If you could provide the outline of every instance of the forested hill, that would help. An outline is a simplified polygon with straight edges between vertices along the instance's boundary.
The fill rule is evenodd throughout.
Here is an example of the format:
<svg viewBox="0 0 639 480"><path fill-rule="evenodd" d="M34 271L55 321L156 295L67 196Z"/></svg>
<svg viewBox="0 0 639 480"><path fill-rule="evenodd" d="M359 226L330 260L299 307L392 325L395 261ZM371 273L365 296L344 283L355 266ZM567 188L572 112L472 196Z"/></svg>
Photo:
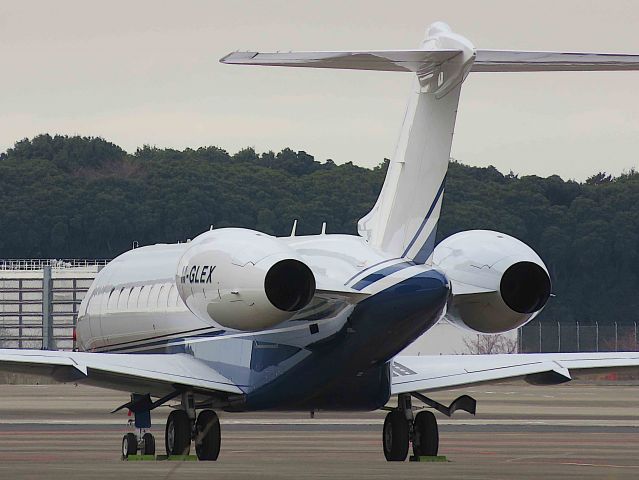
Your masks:
<svg viewBox="0 0 639 480"><path fill-rule="evenodd" d="M372 207L385 176L386 162L371 170L350 164L336 165L330 160L320 164L309 153L286 150L259 154L249 148L232 155L216 147L178 150L144 147L131 154L102 139L42 135L29 140L21 140L0 156L0 258L31 257L57 258L74 257L112 257L130 248L133 241L146 244L184 240L213 227L236 226L253 228L277 235L289 234L293 219L298 219L298 234L318 233L326 220L328 233L356 233L356 221ZM547 320L592 322L639 321L639 174L632 172L615 179L600 173L581 183L550 177L504 175L494 168L475 168L452 162L449 172L438 238L466 229L494 229L517 237L535 248L550 268L556 296L542 315Z"/></svg>

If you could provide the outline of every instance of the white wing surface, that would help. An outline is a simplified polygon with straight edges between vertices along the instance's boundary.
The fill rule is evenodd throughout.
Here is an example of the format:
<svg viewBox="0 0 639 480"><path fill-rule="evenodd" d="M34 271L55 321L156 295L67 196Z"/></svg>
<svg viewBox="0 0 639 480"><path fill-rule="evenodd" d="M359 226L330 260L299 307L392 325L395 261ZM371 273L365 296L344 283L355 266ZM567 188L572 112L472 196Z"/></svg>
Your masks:
<svg viewBox="0 0 639 480"><path fill-rule="evenodd" d="M357 51L321 52L234 52L222 58L220 62L227 64L324 68L364 70L420 72L424 70L429 70L459 55L462 50L421 50Z"/></svg>
<svg viewBox="0 0 639 480"><path fill-rule="evenodd" d="M513 72L558 71L606 71L629 70L639 70L639 55L606 53L585 53L529 51L488 50L478 49L471 71L478 72Z"/></svg>
<svg viewBox="0 0 639 480"><path fill-rule="evenodd" d="M583 374L595 374L610 371L628 371L639 372L639 352L605 353L518 354L490 355L449 355L399 356L395 358L392 367L392 394L446 390L484 383L497 383L501 381L520 379L533 384L554 384L566 382Z"/></svg>
<svg viewBox="0 0 639 480"><path fill-rule="evenodd" d="M31 374L50 377L63 382L80 382L123 391L149 393L154 396L163 396L182 387L187 387L205 394L243 394L242 390L238 386L205 363L187 354L116 354L8 349L0 349L0 370L4 371Z"/></svg>

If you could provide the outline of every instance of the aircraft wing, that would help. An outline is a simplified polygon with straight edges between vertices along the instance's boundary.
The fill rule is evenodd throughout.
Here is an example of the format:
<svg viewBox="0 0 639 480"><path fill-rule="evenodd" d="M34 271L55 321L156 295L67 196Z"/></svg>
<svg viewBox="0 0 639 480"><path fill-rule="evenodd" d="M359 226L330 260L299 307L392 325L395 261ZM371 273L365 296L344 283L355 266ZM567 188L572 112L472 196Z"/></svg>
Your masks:
<svg viewBox="0 0 639 480"><path fill-rule="evenodd" d="M437 355L415 356L396 356L391 366L392 378L392 394L447 390L485 383L494 383L520 379L532 384L557 384L566 382L585 374L596 374L611 371L625 371L639 372L639 352L612 352L604 353L517 354L485 355Z"/></svg>
<svg viewBox="0 0 639 480"><path fill-rule="evenodd" d="M0 349L0 370L15 373L23 373L51 377L62 382L80 382L123 391L147 393L160 397L185 387L204 394L243 394L241 388L207 364L187 354L118 354L10 349Z"/></svg>

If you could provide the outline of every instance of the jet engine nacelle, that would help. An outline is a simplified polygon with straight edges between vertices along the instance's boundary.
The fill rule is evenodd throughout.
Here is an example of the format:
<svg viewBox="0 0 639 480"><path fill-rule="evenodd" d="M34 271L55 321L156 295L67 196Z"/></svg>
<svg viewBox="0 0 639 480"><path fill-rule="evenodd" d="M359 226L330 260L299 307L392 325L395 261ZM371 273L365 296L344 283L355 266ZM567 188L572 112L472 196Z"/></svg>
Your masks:
<svg viewBox="0 0 639 480"><path fill-rule="evenodd" d="M435 249L433 255L433 265L445 273L451 284L452 293L448 303L446 318L454 324L479 333L500 333L520 327L532 319L545 305L551 293L551 283L546 266L537 254L526 244L508 235L491 231L473 230L458 233L442 241Z"/></svg>
<svg viewBox="0 0 639 480"><path fill-rule="evenodd" d="M315 279L312 272L295 251L274 237L252 230L230 228L209 231L195 238L179 261L176 282L179 294L192 313L208 323L235 330L252 331L274 326L290 318L309 303L315 292Z"/></svg>

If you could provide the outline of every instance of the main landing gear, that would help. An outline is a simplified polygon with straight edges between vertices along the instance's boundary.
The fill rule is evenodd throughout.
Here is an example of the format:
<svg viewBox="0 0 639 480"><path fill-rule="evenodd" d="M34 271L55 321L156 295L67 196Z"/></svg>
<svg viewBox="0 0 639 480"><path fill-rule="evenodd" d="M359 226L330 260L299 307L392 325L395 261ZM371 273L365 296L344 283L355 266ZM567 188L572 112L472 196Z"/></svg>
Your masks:
<svg viewBox="0 0 639 480"><path fill-rule="evenodd" d="M411 394L399 394L398 399L398 406L390 410L385 419L382 438L384 455L387 461L405 461L409 450L409 444L412 443L413 455L417 457L426 456L437 456L439 448L439 437L437 421L433 413L429 411L421 411L414 415L411 399L412 395L431 407L448 416L457 410L463 410L475 415L476 401L470 397L465 395L458 398L448 407L438 403L418 393Z"/></svg>
<svg viewBox="0 0 639 480"><path fill-rule="evenodd" d="M186 410L173 410L167 420L165 435L165 443L167 455L172 456L189 454L192 441L194 441L196 454L199 460L214 461L218 459L221 443L221 433L219 419L215 411L206 409L201 411L195 420L195 415L189 416Z"/></svg>
<svg viewBox="0 0 639 480"><path fill-rule="evenodd" d="M167 419L165 434L165 448L168 456L176 456L189 455L192 441L195 445L195 451L199 460L214 461L218 459L221 443L221 434L219 418L213 410L206 409L202 410L196 415L195 403L192 393L182 393L182 401L179 408L171 411ZM134 411L136 433L127 433L124 437L122 443L122 454L123 458L139 453L143 455L155 455L155 439L149 431L151 425L150 410L161 404L157 402L150 402L149 397L132 395L131 403L123 405Z"/></svg>

